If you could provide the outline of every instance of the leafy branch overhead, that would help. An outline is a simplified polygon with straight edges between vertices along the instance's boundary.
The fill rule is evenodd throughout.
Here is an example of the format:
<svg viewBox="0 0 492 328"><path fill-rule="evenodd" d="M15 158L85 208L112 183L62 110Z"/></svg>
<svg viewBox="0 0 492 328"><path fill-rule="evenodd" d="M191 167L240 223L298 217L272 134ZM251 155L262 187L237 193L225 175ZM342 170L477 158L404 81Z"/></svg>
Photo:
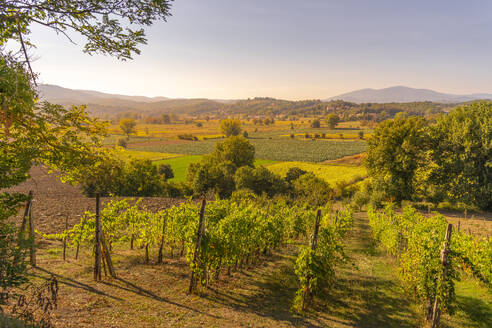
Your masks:
<svg viewBox="0 0 492 328"><path fill-rule="evenodd" d="M2 0L0 4L0 46L4 45L8 40L15 40L28 46L35 46L28 38L31 32L30 27L33 23L44 26L64 35L73 43L70 33L74 32L85 37L84 52L91 54L98 53L110 55L122 60L131 59L133 55L141 53L138 47L147 41L144 30L141 26L150 26L155 21L161 20L165 21L170 14L170 0L98 0L80 1L58 0L20 0L8 1Z"/></svg>

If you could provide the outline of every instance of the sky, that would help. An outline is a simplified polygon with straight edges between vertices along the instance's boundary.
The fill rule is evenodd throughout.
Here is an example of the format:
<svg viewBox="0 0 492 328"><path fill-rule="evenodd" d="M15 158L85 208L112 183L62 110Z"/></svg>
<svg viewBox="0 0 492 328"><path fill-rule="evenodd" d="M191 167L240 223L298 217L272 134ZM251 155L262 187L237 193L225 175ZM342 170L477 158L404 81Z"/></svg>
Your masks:
<svg viewBox="0 0 492 328"><path fill-rule="evenodd" d="M380 88L401 85L459 94L492 92L492 1L418 0L246 0L175 0L172 5L172 15L167 22L157 22L147 30L148 44L141 47L142 54L127 62L101 55L87 55L82 52L83 40L77 38L77 45L70 44L64 37L42 27L33 26L31 38L38 47L31 52L35 58L33 69L40 73L40 82L71 88L134 95L192 98L233 99L266 96L285 99L325 99L342 93L364 88Z"/></svg>

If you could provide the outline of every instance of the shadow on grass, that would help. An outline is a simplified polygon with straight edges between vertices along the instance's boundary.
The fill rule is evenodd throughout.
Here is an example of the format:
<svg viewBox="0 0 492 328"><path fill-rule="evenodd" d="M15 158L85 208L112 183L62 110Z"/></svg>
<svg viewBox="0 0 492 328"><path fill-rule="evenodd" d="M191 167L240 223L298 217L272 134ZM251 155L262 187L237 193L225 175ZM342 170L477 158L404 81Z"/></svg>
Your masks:
<svg viewBox="0 0 492 328"><path fill-rule="evenodd" d="M492 308L490 305L479 299L466 296L457 296L457 307L461 309L468 320L476 324L476 327L492 327Z"/></svg>
<svg viewBox="0 0 492 328"><path fill-rule="evenodd" d="M212 317L216 319L220 317L204 312L200 311L196 309L170 300L157 295L151 291L145 289L139 286L124 279L120 278L116 278L114 281L121 282L124 286L106 281L102 281L101 283L111 287L120 289L129 292L142 296L161 302L167 303L179 307L207 316Z"/></svg>
<svg viewBox="0 0 492 328"><path fill-rule="evenodd" d="M347 241L347 251L351 259L350 263L340 266L335 284L332 288L325 290L316 297L308 310L302 316L291 310L298 286L297 278L294 271L295 258L297 246L292 245L282 254L276 254L271 261L270 268L257 268L249 270L252 274L242 276L239 290L211 288L212 293L204 296L210 300L238 310L251 312L257 315L296 326L309 327L335 326L365 327L416 327L418 319L411 308L411 303L401 292L392 275L388 274L391 269L385 254L376 249L372 240L366 220L358 219L351 235ZM370 264L370 268L383 267L384 272L377 272L371 269L370 273L366 273L356 267Z"/></svg>
<svg viewBox="0 0 492 328"><path fill-rule="evenodd" d="M77 281L73 279L50 271L39 267L37 267L36 270L52 275L58 278L58 282L74 288L82 289L92 293L108 297L120 301L124 300L115 296L110 295L87 284ZM34 273L30 275L43 279L48 279L47 277Z"/></svg>

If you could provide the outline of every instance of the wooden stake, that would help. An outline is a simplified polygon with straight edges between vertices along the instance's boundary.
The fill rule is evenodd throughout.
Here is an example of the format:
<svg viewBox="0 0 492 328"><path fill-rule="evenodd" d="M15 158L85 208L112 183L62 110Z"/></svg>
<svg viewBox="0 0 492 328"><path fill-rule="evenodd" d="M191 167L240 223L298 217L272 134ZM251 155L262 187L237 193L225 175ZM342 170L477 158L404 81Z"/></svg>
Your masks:
<svg viewBox="0 0 492 328"><path fill-rule="evenodd" d="M24 239L25 239L25 232L27 219L29 215L31 208L32 204L32 200L33 192L31 191L29 191L28 196L29 198L26 204L22 222L21 225L21 227L19 233L19 238Z"/></svg>
<svg viewBox="0 0 492 328"><path fill-rule="evenodd" d="M446 231L445 238L443 245L443 248L441 252L441 261L443 268L441 279L441 284L446 278L448 259L448 248L451 236L452 228L452 224L448 224ZM431 328L437 328L439 325L440 316L439 299L436 294L435 302L434 303L432 319L432 323Z"/></svg>
<svg viewBox="0 0 492 328"><path fill-rule="evenodd" d="M96 206L95 229L95 243L94 247L95 253L94 276L94 280L96 281L100 281L101 279L101 248L100 239L101 233L100 210L100 194L96 192Z"/></svg>
<svg viewBox="0 0 492 328"><path fill-rule="evenodd" d="M317 245L319 229L321 217L321 211L322 210L318 209L315 221L315 224L313 236L311 243L311 249L315 252ZM303 294L301 309L304 311L306 309L310 296L310 292L309 287L306 287ZM307 278L307 286L309 286L309 283L311 278L309 275Z"/></svg>
<svg viewBox="0 0 492 328"><path fill-rule="evenodd" d="M63 261L67 260L66 259L66 252L67 236L65 235L63 240ZM65 234L68 230L68 216L66 217L65 226Z"/></svg>
<svg viewBox="0 0 492 328"><path fill-rule="evenodd" d="M105 240L104 232L102 230L100 233L100 240L103 248L104 254L104 259L106 263L111 277L113 278L117 278L112 261L110 253Z"/></svg>
<svg viewBox="0 0 492 328"><path fill-rule="evenodd" d="M158 263L161 264L163 260L163 250L165 235L166 225L167 221L165 216L163 219L163 225L161 239L158 255Z"/></svg>
<svg viewBox="0 0 492 328"><path fill-rule="evenodd" d="M193 260L193 270L191 273L190 283L188 293L191 294L196 284L196 279L194 269L195 268L197 267L197 263L201 245L201 241L204 230L204 215L205 211L206 201L207 200L203 199L202 202L200 213L199 223L197 231L197 236Z"/></svg>
<svg viewBox="0 0 492 328"><path fill-rule="evenodd" d="M30 248L30 262L32 267L36 267L36 255L35 242L34 225L34 221L32 213L32 203L29 207L29 233L30 243L31 241Z"/></svg>

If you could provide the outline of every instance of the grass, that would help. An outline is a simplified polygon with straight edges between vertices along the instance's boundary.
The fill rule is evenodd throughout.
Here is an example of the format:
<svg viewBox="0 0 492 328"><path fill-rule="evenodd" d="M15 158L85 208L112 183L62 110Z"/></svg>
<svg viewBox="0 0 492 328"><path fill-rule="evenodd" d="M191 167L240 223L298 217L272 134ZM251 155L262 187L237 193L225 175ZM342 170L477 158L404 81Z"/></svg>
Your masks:
<svg viewBox="0 0 492 328"><path fill-rule="evenodd" d="M191 163L196 163L201 161L202 155L187 155L189 156L184 156L156 161L153 163L156 165L165 164L169 164L173 170L174 174L174 178L168 181L179 182L185 181L188 167ZM276 163L275 161L257 159L255 161L255 165L270 165Z"/></svg>
<svg viewBox="0 0 492 328"><path fill-rule="evenodd" d="M184 258L169 258L169 249L165 249L165 261L163 265L143 264L144 251L140 249L130 250L127 244L116 244L113 258L118 279L103 278L103 282L95 283L92 278L92 258L90 247L83 248L79 260L74 260L74 249L69 249L67 262L47 253L47 247L59 247L59 243L44 246L38 250L38 269L31 269L31 280L38 281L49 278L53 273L59 281L60 287L58 307L55 311L55 324L62 327L234 327L417 327L422 321L419 306L402 292L395 261L373 242L365 213L356 214L355 227L346 240L348 260L336 269L336 281L334 285L317 296L312 305L305 314L301 315L291 310L292 304L298 285L294 270L298 242L287 243L271 255L262 258L262 264L233 272L232 277L222 274L219 282L215 282L208 288L200 288L198 295L186 295L190 270ZM444 315L442 319L442 327L452 328L469 327L490 327L492 297L488 289L474 280L465 277L456 287L458 309L454 316ZM152 249L152 260L156 250Z"/></svg>
<svg viewBox="0 0 492 328"><path fill-rule="evenodd" d="M270 170L284 177L290 168L297 167L308 172L312 172L318 177L333 185L337 182L342 181L348 181L358 177L366 176L366 169L362 166L337 165L331 164L321 164L301 162L282 162L266 166Z"/></svg>
<svg viewBox="0 0 492 328"><path fill-rule="evenodd" d="M277 161L297 161L318 162L337 159L342 157L360 153L366 151L366 144L364 141L334 140L311 140L283 138L275 139L249 139L256 151L256 157L259 158ZM172 153L192 155L202 155L212 152L218 140L204 140L204 141L180 143L181 144L165 144L143 147L133 146L134 150L161 152L164 153Z"/></svg>
<svg viewBox="0 0 492 328"><path fill-rule="evenodd" d="M190 164L199 162L203 156L201 155L187 155L189 156L184 156L168 159L158 161L154 162L155 165L166 164L170 165L174 173L174 178L168 181L178 182L185 181L187 169Z"/></svg>
<svg viewBox="0 0 492 328"><path fill-rule="evenodd" d="M128 159L132 158L141 159L155 161L173 158L181 156L180 154L173 154L154 152L139 151L133 150L122 150L120 153L123 159Z"/></svg>

